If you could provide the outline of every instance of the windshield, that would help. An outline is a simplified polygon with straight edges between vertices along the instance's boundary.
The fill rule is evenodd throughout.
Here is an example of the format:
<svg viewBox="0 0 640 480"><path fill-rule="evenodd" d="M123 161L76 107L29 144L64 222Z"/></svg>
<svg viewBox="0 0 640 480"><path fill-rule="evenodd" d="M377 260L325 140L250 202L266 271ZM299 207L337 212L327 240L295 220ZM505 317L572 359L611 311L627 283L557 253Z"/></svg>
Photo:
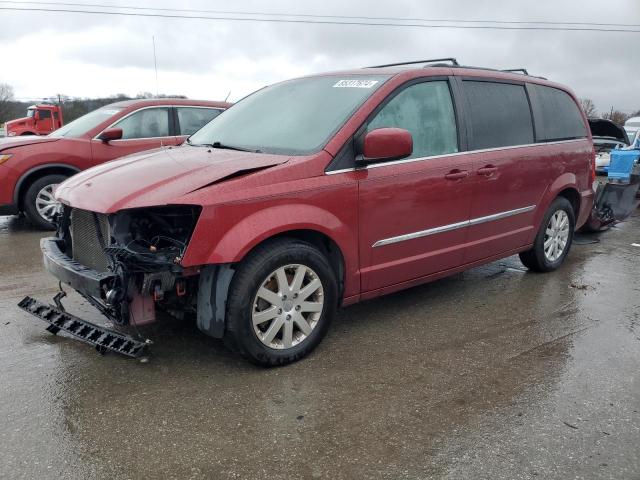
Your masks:
<svg viewBox="0 0 640 480"><path fill-rule="evenodd" d="M320 150L356 109L389 77L380 75L375 76L347 75L305 78L288 81L267 87L247 97L217 117L189 138L189 143L193 145L211 145L223 148L235 148L270 153L296 155L313 153Z"/></svg>
<svg viewBox="0 0 640 480"><path fill-rule="evenodd" d="M640 121L633 121L629 122L630 121L626 122L624 126L627 127L640 127Z"/></svg>
<svg viewBox="0 0 640 480"><path fill-rule="evenodd" d="M63 126L49 135L51 137L59 137L76 138L84 136L87 132L116 114L122 110L121 108L108 107L104 107L93 111Z"/></svg>
<svg viewBox="0 0 640 480"><path fill-rule="evenodd" d="M27 112L27 117L30 118L34 117L36 109L28 109Z"/></svg>

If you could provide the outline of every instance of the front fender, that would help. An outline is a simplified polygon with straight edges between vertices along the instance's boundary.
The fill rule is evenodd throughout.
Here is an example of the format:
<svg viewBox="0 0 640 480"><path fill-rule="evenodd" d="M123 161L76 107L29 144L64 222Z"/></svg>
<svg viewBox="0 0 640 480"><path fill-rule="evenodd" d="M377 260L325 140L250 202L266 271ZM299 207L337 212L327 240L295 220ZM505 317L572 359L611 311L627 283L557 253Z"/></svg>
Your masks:
<svg viewBox="0 0 640 480"><path fill-rule="evenodd" d="M234 263L240 261L252 249L266 239L288 231L299 230L312 230L320 232L330 238L343 250L350 241L355 243L355 238L349 228L336 216L330 212L313 205L297 204L289 204L268 207L247 216L234 225L213 245L202 263L207 264ZM303 223L298 219L304 219Z"/></svg>
<svg viewBox="0 0 640 480"><path fill-rule="evenodd" d="M340 250L345 263L345 296L359 293L357 230L356 187L326 191L320 195L330 197L329 201L317 202L326 208L299 200L293 203L290 199L273 199L258 209L256 204L251 202L205 208L197 224L181 264L186 267L213 264L226 264L239 262L254 248L267 239L287 232L304 230L317 232L324 235L333 241ZM319 199L314 194L306 201ZM353 208L344 207L351 204Z"/></svg>

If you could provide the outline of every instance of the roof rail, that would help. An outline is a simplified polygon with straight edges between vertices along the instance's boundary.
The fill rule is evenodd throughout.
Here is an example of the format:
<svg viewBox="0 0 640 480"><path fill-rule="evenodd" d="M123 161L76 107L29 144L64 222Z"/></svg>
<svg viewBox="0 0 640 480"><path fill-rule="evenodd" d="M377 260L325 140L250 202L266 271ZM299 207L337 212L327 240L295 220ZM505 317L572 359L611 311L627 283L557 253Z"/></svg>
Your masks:
<svg viewBox="0 0 640 480"><path fill-rule="evenodd" d="M524 68L514 68L512 69L504 69L501 71L508 72L517 73L519 72L523 74L528 76L530 75L526 69Z"/></svg>
<svg viewBox="0 0 640 480"><path fill-rule="evenodd" d="M383 68L388 67L408 65L421 64L441 62L450 62L452 66L459 66L458 61L454 58L444 58L424 60L412 61L387 64L367 67L368 68Z"/></svg>

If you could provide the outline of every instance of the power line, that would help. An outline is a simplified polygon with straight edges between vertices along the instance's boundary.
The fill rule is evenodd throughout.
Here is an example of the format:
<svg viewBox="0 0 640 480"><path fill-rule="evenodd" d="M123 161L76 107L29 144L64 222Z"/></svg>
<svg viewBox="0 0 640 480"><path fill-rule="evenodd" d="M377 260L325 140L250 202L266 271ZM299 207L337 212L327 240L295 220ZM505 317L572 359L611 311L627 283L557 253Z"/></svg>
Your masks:
<svg viewBox="0 0 640 480"><path fill-rule="evenodd" d="M223 21L302 24L331 25L363 26L398 27L427 28L454 29L510 30L552 31L599 32L622 33L640 33L640 29L599 28L593 27L526 26L522 25L515 26L497 25L447 25L431 23L403 23L369 22L340 21L330 20L303 20L279 18L270 18L211 16L177 15L149 13L115 12L96 10L59 9L39 7L0 7L0 10L9 11L42 12L76 13L81 14L119 16L176 19L189 19Z"/></svg>
<svg viewBox="0 0 640 480"><path fill-rule="evenodd" d="M537 21L480 20L452 19L411 18L401 17L381 17L361 16L285 13L245 11L211 10L183 9L171 8L130 6L111 4L35 1L18 1L2 0L1 3L24 5L66 6L96 8L104 8L126 10L175 12L182 13L198 13L232 15L254 15L270 17L290 17L338 19L384 21L418 22L478 24L485 23L512 25L557 25L627 27L640 27L640 24L581 22Z"/></svg>

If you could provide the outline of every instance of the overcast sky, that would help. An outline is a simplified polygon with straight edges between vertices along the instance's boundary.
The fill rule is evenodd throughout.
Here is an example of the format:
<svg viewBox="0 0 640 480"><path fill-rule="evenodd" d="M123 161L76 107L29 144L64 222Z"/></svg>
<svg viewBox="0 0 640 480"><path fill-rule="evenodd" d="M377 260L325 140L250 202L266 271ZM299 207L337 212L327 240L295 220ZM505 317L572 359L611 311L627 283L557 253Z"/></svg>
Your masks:
<svg viewBox="0 0 640 480"><path fill-rule="evenodd" d="M106 96L118 93L133 95L139 92L156 90L153 62L152 35L156 40L159 92L186 95L191 98L222 100L231 92L230 100L236 100L256 89L279 80L316 72L405 60L455 56L462 63L496 68L525 67L531 72L568 85L580 96L592 98L600 111L613 107L628 112L640 108L640 33L472 30L262 23L182 19L144 18L58 13L0 11L0 81L13 85L16 97L36 99L60 93L71 96ZM67 0L78 2L193 9L273 12L277 13L483 20L588 22L640 24L640 0L538 0L534 1L470 0L429 1L425 0L396 0L388 2L366 0L278 1L263 2L246 0L226 1L184 0L178 3L166 0L92 0Z"/></svg>

